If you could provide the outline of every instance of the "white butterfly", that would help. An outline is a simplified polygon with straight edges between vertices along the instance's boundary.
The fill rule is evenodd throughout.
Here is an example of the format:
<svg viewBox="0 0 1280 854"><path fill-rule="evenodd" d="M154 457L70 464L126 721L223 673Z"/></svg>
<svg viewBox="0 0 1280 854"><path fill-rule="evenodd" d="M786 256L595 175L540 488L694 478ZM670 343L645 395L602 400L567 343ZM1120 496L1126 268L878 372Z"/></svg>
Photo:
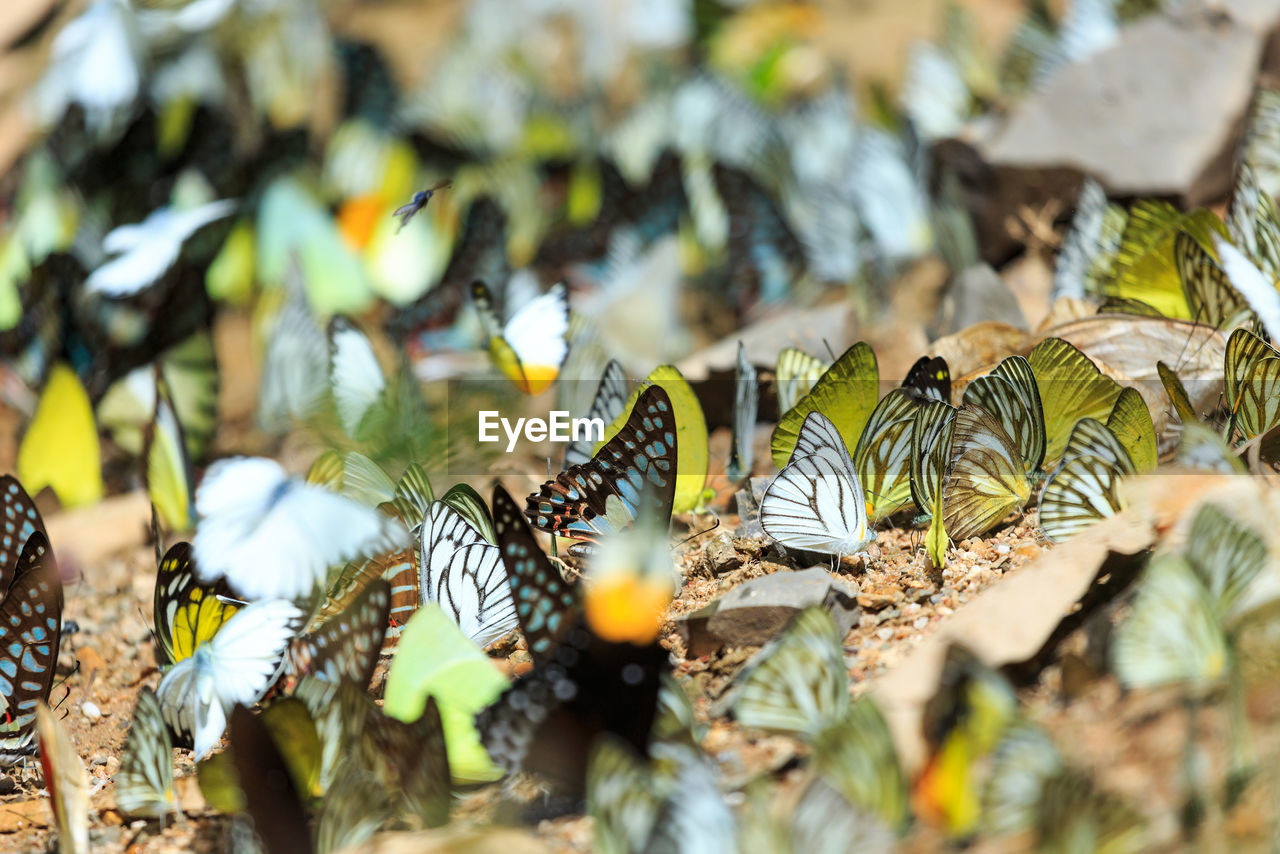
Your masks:
<svg viewBox="0 0 1280 854"><path fill-rule="evenodd" d="M386 380L368 337L344 317L333 317L329 327L329 372L331 388L342 425L348 436L355 438L365 416L378 401L386 387Z"/></svg>
<svg viewBox="0 0 1280 854"><path fill-rule="evenodd" d="M861 553L873 537L869 532L863 489L844 442L832 421L815 411L806 417L788 464L770 484L761 501L760 520L764 531L785 547L840 556Z"/></svg>
<svg viewBox="0 0 1280 854"><path fill-rule="evenodd" d="M511 631L518 623L508 581L498 548L486 540L456 511L442 501L434 501L430 506L419 530L419 575L420 593L423 599L438 602L472 641L484 647Z"/></svg>
<svg viewBox="0 0 1280 854"><path fill-rule="evenodd" d="M69 104L78 103L84 108L86 123L91 133L98 135L117 126L122 113L137 97L141 83L143 49L134 14L127 0L97 0L78 17L67 24L53 40L48 68L34 90L31 106L41 124L51 126L58 121Z"/></svg>
<svg viewBox="0 0 1280 854"><path fill-rule="evenodd" d="M177 733L193 737L195 758L200 759L210 751L224 732L230 710L237 704L250 705L261 699L278 674L285 650L305 615L288 600L272 599L252 603L239 611L208 641L199 645L191 656L178 662L166 673L157 690L164 719Z"/></svg>
<svg viewBox="0 0 1280 854"><path fill-rule="evenodd" d="M758 413L758 384L756 370L746 356L744 345L739 340L735 385L735 402L733 416L733 433L731 454L727 470L730 478L735 484L751 476L754 462L754 440L756 421Z"/></svg>
<svg viewBox="0 0 1280 854"><path fill-rule="evenodd" d="M473 298L488 336L490 353L497 367L519 388L529 394L536 394L546 389L556 378L568 352L567 336L569 325L569 311L566 286L561 282L547 292L528 301L500 328L490 293L481 282L473 284Z"/></svg>
<svg viewBox="0 0 1280 854"><path fill-rule="evenodd" d="M257 415L259 426L271 433L283 432L292 420L304 419L313 413L324 395L328 358L324 333L317 325L309 305L299 264L296 259L288 267L284 282L286 301L277 313L266 337L267 347L263 363Z"/></svg>
<svg viewBox="0 0 1280 854"><path fill-rule="evenodd" d="M270 597L293 598L307 595L324 580L329 567L359 557L376 554L409 545L409 536L401 521L327 489L290 476L273 459L253 457L239 457L219 461L210 466L196 494L196 510L201 520L192 544L201 580L212 581L225 576L232 588L250 600Z"/></svg>
<svg viewBox="0 0 1280 854"><path fill-rule="evenodd" d="M107 234L102 245L105 252L116 256L93 271L85 281L86 291L102 293L110 297L124 297L134 294L158 280L177 259L185 240L201 228L234 212L237 203L232 200L219 200L181 211L167 206L154 211L141 223L119 226Z"/></svg>
<svg viewBox="0 0 1280 854"><path fill-rule="evenodd" d="M1258 317L1272 341L1280 340L1280 295L1277 291L1274 282L1270 281L1252 261L1229 242L1215 233L1213 237L1222 268L1233 287L1241 294Z"/></svg>

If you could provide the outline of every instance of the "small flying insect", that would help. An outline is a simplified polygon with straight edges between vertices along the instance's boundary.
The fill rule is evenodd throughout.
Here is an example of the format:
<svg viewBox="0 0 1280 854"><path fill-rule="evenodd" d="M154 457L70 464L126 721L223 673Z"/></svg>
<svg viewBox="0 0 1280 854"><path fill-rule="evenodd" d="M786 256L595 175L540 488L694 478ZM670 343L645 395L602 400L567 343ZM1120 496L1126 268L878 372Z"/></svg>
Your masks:
<svg viewBox="0 0 1280 854"><path fill-rule="evenodd" d="M435 192L451 187L452 180L444 180L432 187L415 193L410 203L400 207L393 212L393 216L400 217L401 221L396 234L409 222L412 217L425 207Z"/></svg>

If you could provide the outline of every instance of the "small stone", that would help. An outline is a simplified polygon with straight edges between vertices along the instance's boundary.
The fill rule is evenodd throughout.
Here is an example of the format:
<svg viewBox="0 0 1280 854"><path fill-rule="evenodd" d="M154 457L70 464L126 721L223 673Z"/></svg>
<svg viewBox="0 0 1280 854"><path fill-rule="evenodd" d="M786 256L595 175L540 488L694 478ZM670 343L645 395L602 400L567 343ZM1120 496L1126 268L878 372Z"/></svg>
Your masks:
<svg viewBox="0 0 1280 854"><path fill-rule="evenodd" d="M1009 545L1006 543L999 543L995 548L996 553L1001 555L1005 555L1009 554L1011 550Z"/></svg>
<svg viewBox="0 0 1280 854"><path fill-rule="evenodd" d="M96 754L90 758L90 767L98 767L107 765L108 757L104 754Z"/></svg>
<svg viewBox="0 0 1280 854"><path fill-rule="evenodd" d="M859 606L868 611L879 611L904 599L902 592L897 590L883 592L868 591L858 594L857 599Z"/></svg>
<svg viewBox="0 0 1280 854"><path fill-rule="evenodd" d="M81 705L81 711L84 717L92 723L96 722L102 718L102 713L98 706L91 700L86 700Z"/></svg>
<svg viewBox="0 0 1280 854"><path fill-rule="evenodd" d="M12 794L16 791L17 787L16 781L12 777L5 775L7 776L0 776L0 796Z"/></svg>
<svg viewBox="0 0 1280 854"><path fill-rule="evenodd" d="M742 557L735 548L728 532L723 532L712 540L706 550L706 558L710 562L712 571L716 575L722 575L739 568L743 563Z"/></svg>
<svg viewBox="0 0 1280 854"><path fill-rule="evenodd" d="M929 619L923 616L916 619L913 623L913 627L918 631L926 628L929 623Z"/></svg>
<svg viewBox="0 0 1280 854"><path fill-rule="evenodd" d="M891 639L893 635L893 629L886 627L878 630L876 634L879 639L883 641L887 641Z"/></svg>

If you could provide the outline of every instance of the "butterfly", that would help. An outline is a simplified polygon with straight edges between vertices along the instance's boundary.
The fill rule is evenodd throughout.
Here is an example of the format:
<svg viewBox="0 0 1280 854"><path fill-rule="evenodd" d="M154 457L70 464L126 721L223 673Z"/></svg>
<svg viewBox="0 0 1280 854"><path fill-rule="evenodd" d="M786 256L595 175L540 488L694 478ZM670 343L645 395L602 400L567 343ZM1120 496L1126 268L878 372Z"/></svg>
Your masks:
<svg viewBox="0 0 1280 854"><path fill-rule="evenodd" d="M18 479L11 475L0 475L0 506L3 510L0 520L0 580L0 603L12 583L22 550L31 535L37 532L47 535L44 523L34 503Z"/></svg>
<svg viewBox="0 0 1280 854"><path fill-rule="evenodd" d="M643 390L651 385L660 387L669 399L675 428L676 446L675 487L672 502L672 512L679 513L702 510L714 492L705 489L709 460L709 443L705 416L697 396L692 387L675 366L661 364L651 372L630 395L620 414L605 428L603 441L596 444L597 449L617 436L631 417Z"/></svg>
<svg viewBox="0 0 1280 854"><path fill-rule="evenodd" d="M964 838L973 834L982 820L981 807L982 775L985 757L989 757L1018 718L1018 700L1008 681L962 645L953 643L947 648L937 688L924 706L922 723L928 758L913 787L913 800L924 817L940 821L953 838Z"/></svg>
<svg viewBox="0 0 1280 854"><path fill-rule="evenodd" d="M368 337L344 317L336 316L330 320L328 331L329 353L329 377L335 403L343 429L349 437L358 438L363 435L361 428L385 390L387 382Z"/></svg>
<svg viewBox="0 0 1280 854"><path fill-rule="evenodd" d="M852 455L854 466L859 475L866 499L868 519L877 521L898 512L911 501L909 460L915 412L919 402L905 389L893 389L882 398L868 419Z"/></svg>
<svg viewBox="0 0 1280 854"><path fill-rule="evenodd" d="M262 716L255 716L245 705L235 704L230 711L229 752L234 763L235 776L243 793L243 805L252 820L252 832L266 854L316 850L300 791L285 757ZM361 800L365 809L372 813L378 802L376 798ZM335 806L340 799L334 796Z"/></svg>
<svg viewBox="0 0 1280 854"><path fill-rule="evenodd" d="M38 403L33 417L19 446L17 462L18 477L30 488L38 492L46 486L51 487L65 507L92 505L103 497L105 488L102 478L99 440L88 395L76 374L67 364L59 362L53 366Z"/></svg>
<svg viewBox="0 0 1280 854"><path fill-rule="evenodd" d="M1273 278L1268 274L1264 274L1247 256L1220 236L1214 234L1214 240L1224 273L1235 293L1239 294L1247 307L1238 310L1234 316L1228 316L1227 320L1256 316L1268 336L1274 340L1280 336L1280 295L1276 291Z"/></svg>
<svg viewBox="0 0 1280 854"><path fill-rule="evenodd" d="M145 480L152 504L165 527L172 531L188 531L194 527L194 475L188 454L183 430L159 367L155 368L155 409L150 423L144 433L143 455Z"/></svg>
<svg viewBox="0 0 1280 854"><path fill-rule="evenodd" d="M727 472L733 482L738 483L751 476L754 460L754 439L756 419L758 414L758 386L756 370L747 359L743 343L739 341L735 383L735 399L733 417L733 434L731 454Z"/></svg>
<svg viewBox="0 0 1280 854"><path fill-rule="evenodd" d="M1010 726L992 755L991 766L982 794L982 828L992 839L1031 832L1035 851L1091 850L1121 853L1147 850L1146 822L1131 802L1116 793L1100 790L1088 776L1069 767L1042 729L1027 721L1019 721Z"/></svg>
<svg viewBox="0 0 1280 854"><path fill-rule="evenodd" d="M824 372L807 394L781 416L771 438L771 452L775 465L782 470L790 459L806 416L812 412L819 412L837 426L847 449L855 446L879 398L879 378L877 361L873 349L863 341L851 347Z"/></svg>
<svg viewBox="0 0 1280 854"><path fill-rule="evenodd" d="M285 691L289 692L303 675L311 675L320 681L336 684L347 680L363 689L367 687L377 664L387 626L390 603L390 585L381 578L374 578L338 613L301 633L290 642L284 657L284 672L281 680Z"/></svg>
<svg viewBox="0 0 1280 854"><path fill-rule="evenodd" d="M870 699L851 699L842 636L829 612L821 606L810 606L801 611L776 638L761 648L734 678L730 709L741 725L793 735L813 746L812 759L818 776L852 803L875 812L892 827L901 826L907 815L906 783L883 715Z"/></svg>
<svg viewBox="0 0 1280 854"><path fill-rule="evenodd" d="M1102 373L1092 360L1072 344L1060 338L1048 337L1039 342L1026 357L1034 377L1043 410L1043 427L1045 435L1044 466L1052 466L1060 458L1075 422L1084 416L1105 422L1121 392L1121 387L1114 379Z"/></svg>
<svg viewBox="0 0 1280 854"><path fill-rule="evenodd" d="M1112 658L1118 678L1125 685L1144 688L1179 682L1197 696L1224 682L1231 667L1238 666L1231 643L1247 613L1241 603L1247 602L1246 593L1268 564L1268 550L1259 534L1215 506L1208 503L1199 509L1192 521L1184 552L1161 554L1152 559L1142 577L1131 615L1117 628Z"/></svg>
<svg viewBox="0 0 1280 854"><path fill-rule="evenodd" d="M621 365L617 360L610 359L605 368L586 416L588 418L599 418L606 424L611 423L623 413L629 396L626 377ZM592 457L594 443L588 438L575 440L565 447L564 468L588 462Z"/></svg>
<svg viewBox="0 0 1280 854"><path fill-rule="evenodd" d="M263 696L279 674L284 654L304 615L290 602L281 598L254 601L233 614L211 639L197 646L189 657L177 661L164 675L157 691L165 721L180 737L193 739L195 758L201 759L214 747L226 727L227 716L235 705L256 703Z"/></svg>
<svg viewBox="0 0 1280 854"><path fill-rule="evenodd" d="M170 547L159 562L153 596L153 618L158 645L157 662L162 667L190 657L198 646L212 639L221 627L235 614L239 607L224 579L206 585L198 579L189 543L180 542Z"/></svg>
<svg viewBox="0 0 1280 854"><path fill-rule="evenodd" d="M219 200L184 210L163 207L154 211L141 223L119 226L107 234L102 243L104 253L116 256L92 271L85 281L85 292L102 294L114 298L126 297L137 293L160 279L177 260L184 242L193 234L205 226L234 212L237 203L232 200Z"/></svg>
<svg viewBox="0 0 1280 854"><path fill-rule="evenodd" d="M144 433L157 408L157 369L167 388L176 419L182 426L186 452L193 459L202 459L216 429L219 380L212 334L201 330L159 354L151 364L135 368L108 388L96 405L96 416L99 427L109 431L117 444L130 453L143 453Z"/></svg>
<svg viewBox="0 0 1280 854"><path fill-rule="evenodd" d="M154 692L145 686L139 693L119 769L115 776L115 793L117 805L124 815L163 818L173 811L181 821L182 811L174 790L172 743L169 731L164 721L160 704Z"/></svg>
<svg viewBox="0 0 1280 854"><path fill-rule="evenodd" d="M282 289L283 303L264 325L265 349L256 418L258 425L270 433L284 433L293 422L305 420L315 414L322 402L328 385L329 355L326 338L312 311L301 269L296 261L287 267Z"/></svg>
<svg viewBox="0 0 1280 854"><path fill-rule="evenodd" d="M934 566L941 569L945 564L948 541L942 509L944 505L943 488L950 459L956 409L943 401L925 399L916 410L911 430L911 446L909 458L909 484L913 503L930 522L926 540L926 549Z"/></svg>
<svg viewBox="0 0 1280 854"><path fill-rule="evenodd" d="M527 770L548 778L569 797L583 794L590 747L595 738L605 732L614 734L640 752L645 753L656 712L661 673L667 669L665 651L653 640L642 644L604 639L614 627L593 622L592 618L613 613L584 606L578 590L567 584L542 552L514 500L498 485L493 500L496 530L522 630L536 667L514 683L491 705L475 717L482 742L496 763L508 771ZM656 625L649 638L656 639Z"/></svg>
<svg viewBox="0 0 1280 854"><path fill-rule="evenodd" d="M801 398L807 395L817 381L830 368L829 364L796 348L785 348L779 352L775 368L775 381L779 412L784 414L792 409Z"/></svg>
<svg viewBox="0 0 1280 854"><path fill-rule="evenodd" d="M1045 419L1036 378L1027 359L1021 356L1010 356L1001 361L992 371L971 381L965 389L963 399L964 403L977 405L998 418L1005 432L1013 441L1019 452L1024 471L1028 478L1036 478L1045 456L1046 440Z"/></svg>
<svg viewBox="0 0 1280 854"><path fill-rule="evenodd" d="M1054 298L1062 296L1080 299L1101 293L1103 280L1109 272L1121 239L1128 213L1121 206L1109 203L1105 191L1099 183L1086 176L1076 202L1076 210L1061 249L1055 261L1053 292Z"/></svg>
<svg viewBox="0 0 1280 854"><path fill-rule="evenodd" d="M1229 443L1237 444L1268 434L1280 421L1280 351L1259 337L1244 329L1236 329L1228 339L1224 360L1224 395L1230 418L1223 434Z"/></svg>
<svg viewBox="0 0 1280 854"><path fill-rule="evenodd" d="M0 765L11 764L34 751L33 739L37 707L46 702L53 683L62 625L63 592L56 563L41 523L26 539L19 553L15 544L4 549L6 574L12 571L0 607L0 697L3 701L4 717L0 724ZM12 482L5 487L6 538L13 536L8 531L21 505L11 490ZM17 560L10 564L16 551Z"/></svg>
<svg viewBox="0 0 1280 854"><path fill-rule="evenodd" d="M760 521L765 532L787 548L840 556L860 553L875 537L868 529L867 510L860 479L839 432L829 419L819 412L811 412L803 423L790 461L768 486L760 503Z"/></svg>
<svg viewBox="0 0 1280 854"><path fill-rule="evenodd" d="M669 519L675 495L678 455L674 414L668 394L658 385L650 385L641 392L624 426L613 438L604 443L589 462L566 469L527 498L525 513L536 528L592 544L607 533L629 524L643 513L652 512L655 518ZM646 500L652 507L641 506Z"/></svg>
<svg viewBox="0 0 1280 854"><path fill-rule="evenodd" d="M910 395L918 399L932 399L947 403L951 401L951 377L950 370L945 358L921 356L910 368L902 384L902 388Z"/></svg>
<svg viewBox="0 0 1280 854"><path fill-rule="evenodd" d="M409 545L409 536L401 521L323 488L289 476L279 464L268 458L240 457L220 460L209 467L196 494L196 508L201 520L192 545L200 578L208 582L225 576L233 588L248 598L305 596L324 581L329 566L360 556L380 553Z"/></svg>
<svg viewBox="0 0 1280 854"><path fill-rule="evenodd" d="M1061 541L1090 526L1099 519L1111 516L1123 509L1123 503L1118 493L1118 480L1137 472L1127 451L1107 426L1090 417L1077 422L1059 464L1045 481L1039 504L1039 521L1042 529L1051 540Z"/></svg>
<svg viewBox="0 0 1280 854"><path fill-rule="evenodd" d="M1207 249L1188 233L1180 232L1175 239L1173 249L1175 261L1190 315L1193 320L1218 328L1230 328L1249 315L1249 304L1233 286L1222 266Z"/></svg>
<svg viewBox="0 0 1280 854"><path fill-rule="evenodd" d="M397 234L420 211L425 208L435 192L449 188L453 185L451 180L444 180L425 190L415 192L409 203L394 210L391 216L400 218L400 223L397 229Z"/></svg>
<svg viewBox="0 0 1280 854"><path fill-rule="evenodd" d="M766 854L770 852L788 852L795 854L806 852L864 852L884 854L897 850L897 841L893 832L878 816L851 802L837 789L820 778L813 778L805 785L798 799L785 790L770 803L770 787L760 780L748 786L737 848L743 854Z"/></svg>
<svg viewBox="0 0 1280 854"><path fill-rule="evenodd" d="M502 777L502 771L495 766L482 745L475 724L476 713L493 703L509 684L507 678L493 665L486 654L462 634L456 623L436 603L426 602L404 626L387 677L383 710L388 715L407 722L418 720L423 713L428 698L433 698L438 705L444 728L450 770L455 780L463 784L490 782Z"/></svg>
<svg viewBox="0 0 1280 854"><path fill-rule="evenodd" d="M997 418L979 406L969 403L960 407L955 416L948 473L943 483L943 520L948 535L956 542L982 534L994 527L1011 512L1023 508L1030 496L1032 487L1019 449Z"/></svg>
<svg viewBox="0 0 1280 854"><path fill-rule="evenodd" d="M567 354L566 336L569 324L569 310L566 286L561 283L522 306L504 325L500 323L488 288L480 280L472 284L472 298L488 337L488 348L494 364L522 392L532 395L542 392L555 380Z"/></svg>
<svg viewBox="0 0 1280 854"><path fill-rule="evenodd" d="M89 775L72 741L54 713L42 698L34 703L32 715L39 738L40 763L45 787L49 794L58 832L58 849L67 854L89 854Z"/></svg>
<svg viewBox="0 0 1280 854"><path fill-rule="evenodd" d="M483 648L516 628L517 618L498 548L487 540L456 510L442 500L431 504L419 527L417 548L419 573L414 594L425 600L438 602L471 640Z"/></svg>

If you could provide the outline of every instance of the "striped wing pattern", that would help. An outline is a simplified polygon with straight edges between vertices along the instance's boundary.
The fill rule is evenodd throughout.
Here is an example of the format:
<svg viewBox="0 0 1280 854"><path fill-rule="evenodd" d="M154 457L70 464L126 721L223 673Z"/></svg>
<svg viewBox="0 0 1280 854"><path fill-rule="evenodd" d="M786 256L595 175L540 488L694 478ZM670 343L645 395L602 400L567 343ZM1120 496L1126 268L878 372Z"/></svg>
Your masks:
<svg viewBox="0 0 1280 854"><path fill-rule="evenodd" d="M799 435L791 461L770 484L761 500L760 519L764 531L787 548L837 555L858 554L871 538L868 531L865 499L859 479L839 432L828 418L816 412L807 417Z"/></svg>
<svg viewBox="0 0 1280 854"><path fill-rule="evenodd" d="M669 521L675 493L677 452L675 419L670 400L662 387L651 385L640 394L629 418L617 435L604 444L592 460L582 465L570 467L545 484L526 500L525 514L536 528L555 534L592 542L614 527L608 518L611 496L619 498L631 521L642 515L641 500L646 495L654 502L653 517Z"/></svg>
<svg viewBox="0 0 1280 854"><path fill-rule="evenodd" d="M944 524L949 535L955 542L984 533L994 527L1011 512L1020 509L1030 497L1031 485L1017 447L996 418L981 407L966 403L956 414L949 472L944 484Z"/></svg>
<svg viewBox="0 0 1280 854"><path fill-rule="evenodd" d="M1046 481L1040 499L1039 519L1041 527L1050 539L1060 542L1102 519L1116 514L1124 507L1118 493L1118 483L1122 478L1137 473L1123 445L1105 425L1093 418L1085 418L1077 422L1060 463Z"/></svg>
<svg viewBox="0 0 1280 854"><path fill-rule="evenodd" d="M625 373L620 363L615 359L611 359L607 364L587 413L587 418L600 418L606 424L611 424L621 413L629 396ZM569 444L566 448L564 459L564 468L585 464L591 459L594 442L584 439L579 439Z"/></svg>
<svg viewBox="0 0 1280 854"><path fill-rule="evenodd" d="M915 411L919 403L903 389L892 389L879 403L869 419L853 453L854 466L859 475L866 500L868 517L875 522L899 511L911 501L909 464Z"/></svg>
<svg viewBox="0 0 1280 854"><path fill-rule="evenodd" d="M47 701L53 683L62 623L63 592L56 564L46 536L42 531L34 531L27 540L18 558L7 593L0 603L0 697L3 701L4 716L0 723L0 767L35 752L34 737L37 706Z"/></svg>
<svg viewBox="0 0 1280 854"><path fill-rule="evenodd" d="M153 691L145 686L139 693L119 770L115 776L116 803L125 815L161 818L180 809L174 789L173 774L172 742L168 728L163 719L160 704Z"/></svg>
<svg viewBox="0 0 1280 854"><path fill-rule="evenodd" d="M912 499L919 513L927 515L931 514L935 498L941 489L946 473L950 455L956 408L940 401L924 401L915 412L912 428L911 453L909 462Z"/></svg>
<svg viewBox="0 0 1280 854"><path fill-rule="evenodd" d="M1222 268L1208 251L1191 235L1184 231L1178 234L1174 242L1174 257L1182 287L1191 317L1194 321L1220 328L1230 321L1249 312L1249 306L1231 284Z"/></svg>
<svg viewBox="0 0 1280 854"><path fill-rule="evenodd" d="M1025 471L1030 478L1038 471L1045 458L1046 438L1044 413L1035 376L1027 359L1021 356L1010 356L1002 361L989 373L972 381L965 389L963 402L976 404L998 418L1005 432L1014 442L1020 453Z"/></svg>
<svg viewBox="0 0 1280 854"><path fill-rule="evenodd" d="M157 652L158 663L163 666L189 657L197 646L213 637L219 628L236 613L239 607L223 599L232 597L232 592L224 580L208 584L200 582L196 574L190 543L180 542L171 547L160 561L153 597L153 618L159 645Z"/></svg>
<svg viewBox="0 0 1280 854"><path fill-rule="evenodd" d="M786 348L779 353L775 370L779 412L784 413L792 409L801 398L808 394L818 380L829 367L827 363L796 348Z"/></svg>
<svg viewBox="0 0 1280 854"><path fill-rule="evenodd" d="M426 600L438 602L455 621L467 636L481 646L487 646L517 626L516 612L499 548L488 542L462 515L442 501L432 504L420 527L418 542L419 591Z"/></svg>
<svg viewBox="0 0 1280 854"><path fill-rule="evenodd" d="M815 737L828 726L844 717L850 707L842 637L831 615L822 606L811 606L800 613L778 638L761 648L742 676L738 677L732 709L735 718L745 726Z"/></svg>

